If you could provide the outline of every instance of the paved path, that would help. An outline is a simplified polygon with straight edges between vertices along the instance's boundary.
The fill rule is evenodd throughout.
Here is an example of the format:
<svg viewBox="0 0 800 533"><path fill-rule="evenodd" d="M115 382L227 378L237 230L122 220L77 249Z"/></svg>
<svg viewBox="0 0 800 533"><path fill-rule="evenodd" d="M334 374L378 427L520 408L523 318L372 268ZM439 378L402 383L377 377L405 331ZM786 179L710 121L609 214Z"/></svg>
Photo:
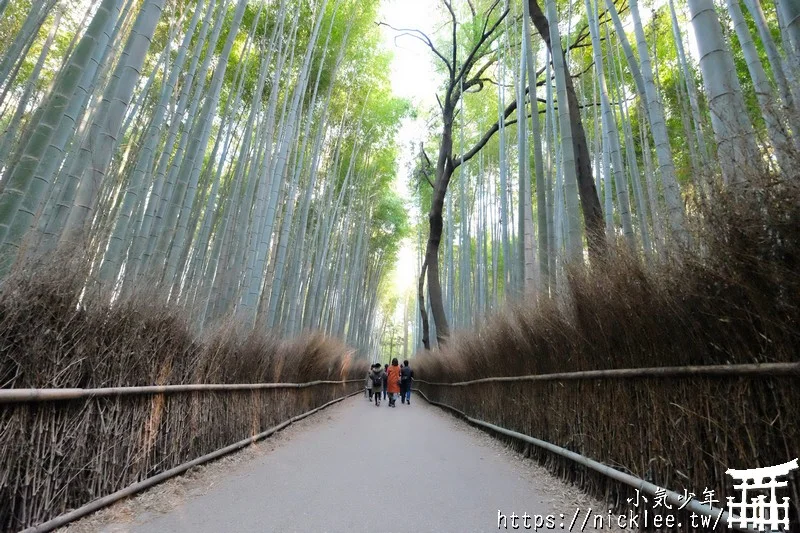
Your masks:
<svg viewBox="0 0 800 533"><path fill-rule="evenodd" d="M369 404L361 395L324 411L313 425L297 433L272 451L239 464L201 495L192 495L164 514L145 513L131 518L127 525L116 524L111 531L154 532L361 532L392 533L497 531L498 511L532 514L570 513L576 509L553 509L564 502L553 502L553 494L575 491L527 464L488 437L416 397L412 406L401 405L391 410L384 401L379 408ZM565 518L567 529L571 516Z"/></svg>

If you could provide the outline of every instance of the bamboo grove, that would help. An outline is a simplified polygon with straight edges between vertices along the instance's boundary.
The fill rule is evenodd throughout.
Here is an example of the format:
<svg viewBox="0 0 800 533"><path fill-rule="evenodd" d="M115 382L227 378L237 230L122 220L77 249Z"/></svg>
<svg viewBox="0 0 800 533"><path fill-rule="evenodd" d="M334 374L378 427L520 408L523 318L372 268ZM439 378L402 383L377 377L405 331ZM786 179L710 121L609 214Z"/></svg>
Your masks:
<svg viewBox="0 0 800 533"><path fill-rule="evenodd" d="M113 288L113 300L148 288L163 302L183 307L197 329L231 317L247 327L267 328L288 336L312 328L342 338L365 351L374 350L373 323L384 281L407 227L402 203L388 187L395 174L394 131L408 103L392 97L386 74L389 57L380 47L375 19L378 2L349 0L0 0L0 275L4 280L28 263L79 250L89 265L87 278Z"/></svg>
<svg viewBox="0 0 800 533"><path fill-rule="evenodd" d="M471 330L488 311L510 301L531 302L563 293L569 268L586 264L602 265L619 243L639 260L653 264L667 260L692 243L692 229L702 222L696 206L709 201L710 189L746 187L751 177L787 176L798 160L800 116L798 107L800 64L800 4L793 0L552 0L467 0L460 2L440 1L440 29L435 36L407 28L392 28L400 37L417 39L426 47L441 76L436 106L426 111L434 127L417 151L417 163L410 179L419 209L428 218L417 226L418 281L413 339L419 348L445 342L452 327Z"/></svg>
<svg viewBox="0 0 800 533"><path fill-rule="evenodd" d="M482 315L506 302L561 294L571 266L601 263L618 240L640 260L656 264L691 243L697 205L714 186L746 187L749 175L779 174L795 165L799 148L800 7L794 0L442 0L435 3L441 20L434 35L380 21L379 0L0 0L0 281L31 264L77 254L87 263L86 288L96 281L111 289L112 300L151 290L157 300L184 308L198 331L223 319L288 335L313 328L339 337L373 355L381 348L374 332L387 324L386 279L409 228L406 204L393 190L398 150L394 140L399 123L413 106L434 128L414 147L413 200L426 217L409 236L417 247L419 272L413 345L429 347L431 336L443 343L453 328L471 328ZM394 97L389 83L390 57L379 43L383 30L422 41L440 72L437 106L429 110Z"/></svg>

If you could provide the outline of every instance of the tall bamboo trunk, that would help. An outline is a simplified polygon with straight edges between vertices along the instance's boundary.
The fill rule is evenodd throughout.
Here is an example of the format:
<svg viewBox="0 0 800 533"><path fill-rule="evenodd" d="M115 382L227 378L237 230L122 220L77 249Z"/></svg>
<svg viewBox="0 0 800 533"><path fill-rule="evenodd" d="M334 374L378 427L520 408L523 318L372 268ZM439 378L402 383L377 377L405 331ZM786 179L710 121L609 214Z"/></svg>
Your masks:
<svg viewBox="0 0 800 533"><path fill-rule="evenodd" d="M700 56L700 64L711 112L712 124L718 144L718 157L722 172L723 180L728 183L743 182L747 176L761 174L763 167L762 158L755 141L754 131L743 98L740 84L730 52L724 39L716 11L712 0L688 0L689 7Z"/></svg>
<svg viewBox="0 0 800 533"><path fill-rule="evenodd" d="M580 199L586 233L590 254L597 255L602 255L605 248L604 234L605 230L605 224L603 213L594 183L591 167L591 157L580 113L572 76L562 70L557 76L563 76L565 97L558 100L566 102L569 109L569 116L571 134L570 139L573 144L572 151L575 169L574 175L578 181L577 185L580 192ZM556 12L551 16L545 17L539 5L537 0L528 0L530 15L535 27L550 51L554 62L565 66L566 60L559 41L556 46L552 41L549 18L557 19ZM557 26L554 33L558 33Z"/></svg>

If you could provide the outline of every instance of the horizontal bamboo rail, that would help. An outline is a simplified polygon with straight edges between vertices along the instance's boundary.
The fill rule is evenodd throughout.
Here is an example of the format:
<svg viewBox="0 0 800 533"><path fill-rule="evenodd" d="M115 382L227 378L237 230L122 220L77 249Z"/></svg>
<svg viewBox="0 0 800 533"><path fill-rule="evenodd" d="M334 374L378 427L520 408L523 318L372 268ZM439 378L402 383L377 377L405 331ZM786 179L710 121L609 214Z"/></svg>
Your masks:
<svg viewBox="0 0 800 533"><path fill-rule="evenodd" d="M192 392L210 392L251 391L267 389L295 389L328 384L337 385L364 381L359 379L337 381L321 380L303 383L266 383L244 384L192 384L125 387L91 388L17 389L0 389L0 404L7 403L59 401L90 398L145 395L168 394Z"/></svg>
<svg viewBox="0 0 800 533"><path fill-rule="evenodd" d="M42 533L51 531L108 506L124 498L151 487L187 471L191 468L216 459L236 451L248 445L264 439L294 423L299 421L332 405L361 392L361 389L331 401L321 406L292 418L263 432L239 441L226 447L202 456L129 486L111 494L97 499L79 508L48 521L22 531L21 533ZM310 382L315 384L326 383L349 383L362 380L350 380L339 382Z"/></svg>
<svg viewBox="0 0 800 533"><path fill-rule="evenodd" d="M644 493L655 497L657 492L663 489L665 493L667 502L684 510L702 515L709 516L715 520L714 530L718 522L724 526L728 526L729 522L734 522L729 527L738 531L757 532L755 528L736 526L740 519L735 516L730 516L728 512L720 508L702 504L696 500L692 500L684 506L683 495L610 467L604 464L554 444L471 417L454 407L430 400L422 391L415 389L428 403L453 411L469 422L473 424L536 446L585 466L599 473L617 481L637 489Z"/></svg>
<svg viewBox="0 0 800 533"><path fill-rule="evenodd" d="M433 386L465 386L483 383L498 382L556 381L567 380L646 378L707 377L761 377L768 376L791 377L800 377L800 361L791 363L776 363L698 366L662 367L598 370L517 376L495 377L482 378L468 381L447 383L441 382L428 382L424 380L415 378L414 382L427 384Z"/></svg>

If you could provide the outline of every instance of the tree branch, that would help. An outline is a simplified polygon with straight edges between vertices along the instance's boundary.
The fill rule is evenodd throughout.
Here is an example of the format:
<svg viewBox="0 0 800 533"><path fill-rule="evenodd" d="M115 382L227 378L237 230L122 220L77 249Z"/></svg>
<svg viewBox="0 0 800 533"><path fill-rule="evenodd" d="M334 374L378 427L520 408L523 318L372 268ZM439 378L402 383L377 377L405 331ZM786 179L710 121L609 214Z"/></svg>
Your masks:
<svg viewBox="0 0 800 533"><path fill-rule="evenodd" d="M454 157L451 163L453 169L468 161L478 153L488 142L499 129L499 125L500 121L499 120L490 127L479 141L467 152L462 156ZM517 101L515 100L508 105L504 111L502 119L504 122L517 108Z"/></svg>
<svg viewBox="0 0 800 533"><path fill-rule="evenodd" d="M590 61L586 68L571 77L575 78L579 77L587 72L592 69L594 65L594 61Z"/></svg>
<svg viewBox="0 0 800 533"><path fill-rule="evenodd" d="M483 90L485 83L493 83L493 80L489 78L483 78L477 79L473 78L471 81L464 85L463 89L463 93L477 93ZM478 87L474 90L469 90L476 86Z"/></svg>
<svg viewBox="0 0 800 533"><path fill-rule="evenodd" d="M504 11L490 29L486 30L491 13L498 5L500 0L496 0L489 8L486 13L482 35L474 47L473 47L458 73L453 80L456 85L462 78L466 77L469 71L474 65L475 57L485 44L491 44L495 39L488 40L491 37L508 14L508 9Z"/></svg>
<svg viewBox="0 0 800 533"><path fill-rule="evenodd" d="M456 87L454 95L456 101L460 97L462 92L466 93L474 86L478 85L480 87L475 91L470 92L479 92L481 91L485 82L492 82L492 80L488 78L484 78L483 75L487 69L497 61L497 56L493 56L489 61L480 68L470 80L463 83L463 87Z"/></svg>
<svg viewBox="0 0 800 533"><path fill-rule="evenodd" d="M428 171L432 166L431 161L424 149L424 144L420 141L420 153L424 158L428 169L420 167L420 171L427 181L433 190L434 184L431 182Z"/></svg>
<svg viewBox="0 0 800 533"><path fill-rule="evenodd" d="M424 170L421 170L422 177L423 176L426 180L429 185L430 185L431 189L433 189L435 188L433 183L430 179L428 172Z"/></svg>
<svg viewBox="0 0 800 533"><path fill-rule="evenodd" d="M462 156L457 156L452 158L451 164L454 170L463 163L468 161L478 153L489 141L499 129L500 119L490 127L479 141L467 152ZM518 103L516 99L508 105L504 111L502 119L504 121L517 109ZM503 127L517 123L518 119L514 119L508 122L503 122ZM529 89L526 85L524 92L524 97L528 97ZM537 110L539 102L546 103L546 99L537 98ZM537 71L537 77L543 70ZM537 82L537 86L545 82ZM545 111L540 109L539 114ZM526 116L530 117L530 113Z"/></svg>
<svg viewBox="0 0 800 533"><path fill-rule="evenodd" d="M510 126L518 123L518 119L513 119L509 121L504 123L504 127L508 127ZM530 113L526 115L526 119L530 119L532 116ZM547 111L543 109L537 113L542 114L546 112Z"/></svg>
<svg viewBox="0 0 800 533"><path fill-rule="evenodd" d="M452 42L453 46L452 51L452 64L454 68L450 71L450 75L451 83L455 83L455 67L457 63L457 19L455 13L449 0L442 0L444 4L450 13L452 21Z"/></svg>
<svg viewBox="0 0 800 533"><path fill-rule="evenodd" d="M433 52L437 56L443 61L449 72L452 78L454 74L454 68L448 60L433 44L430 38L423 32L417 29L401 28L397 28L385 22L375 22L379 26L385 26L397 32L401 32L399 35L395 36L395 42L399 37L408 36L415 38L427 45Z"/></svg>
<svg viewBox="0 0 800 533"><path fill-rule="evenodd" d="M423 143L420 143L420 147L421 153L424 157L429 168L432 167L432 163L429 157L426 152L425 152Z"/></svg>

